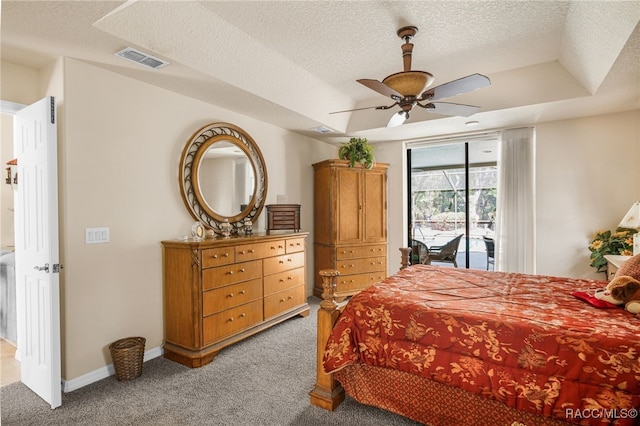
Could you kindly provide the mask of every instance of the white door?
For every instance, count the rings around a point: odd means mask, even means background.
[[[59,277],[58,216],[57,149],[55,101],[53,97],[48,97],[17,112],[14,119],[14,153],[18,161],[18,187],[14,204],[16,268],[17,330],[17,348],[21,364],[21,381],[55,408],[61,405],[60,311]]]

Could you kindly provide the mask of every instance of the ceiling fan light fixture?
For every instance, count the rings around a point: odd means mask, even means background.
[[[409,117],[409,111],[402,110],[398,112],[392,115],[392,116],[386,127],[389,128],[396,127],[402,125]]]
[[[413,96],[418,97],[433,83],[434,79],[433,75],[424,71],[404,71],[387,76],[382,82],[389,87],[406,97],[409,96]]]

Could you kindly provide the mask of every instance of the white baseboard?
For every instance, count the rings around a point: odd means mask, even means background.
[[[64,393],[68,393],[108,377],[115,374],[115,370],[113,364],[110,364],[106,366],[93,371],[71,380],[62,380],[62,389]],[[143,362],[145,362],[163,355],[163,351],[162,347],[156,347],[144,352]]]

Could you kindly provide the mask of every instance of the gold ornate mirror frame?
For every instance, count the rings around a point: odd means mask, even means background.
[[[251,136],[242,129],[234,125],[222,122],[207,125],[198,130],[188,141],[182,153],[179,171],[179,181],[182,198],[192,217],[217,233],[221,233],[221,224],[227,221],[231,224],[235,232],[242,228],[244,221],[248,219],[253,222],[263,209],[267,192],[267,173],[265,163],[260,150]],[[240,149],[248,159],[252,166],[254,179],[253,192],[251,198],[238,214],[226,216],[214,210],[203,194],[199,171],[208,150],[218,142],[231,143]],[[229,183],[236,176],[229,176]]]

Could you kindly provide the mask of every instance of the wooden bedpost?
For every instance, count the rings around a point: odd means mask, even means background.
[[[323,283],[323,292],[317,319],[317,354],[316,375],[317,379],[314,389],[309,393],[311,404],[328,410],[333,411],[345,398],[344,390],[341,384],[335,379],[333,374],[329,374],[325,373],[322,363],[325,345],[330,335],[334,325],[340,313],[335,297],[336,286],[337,286],[336,280],[340,273],[336,270],[320,270],[319,273],[322,277]]]
[[[402,247],[398,249],[401,251],[401,265],[400,270],[405,269],[410,263],[410,256],[412,251],[412,247]]]

